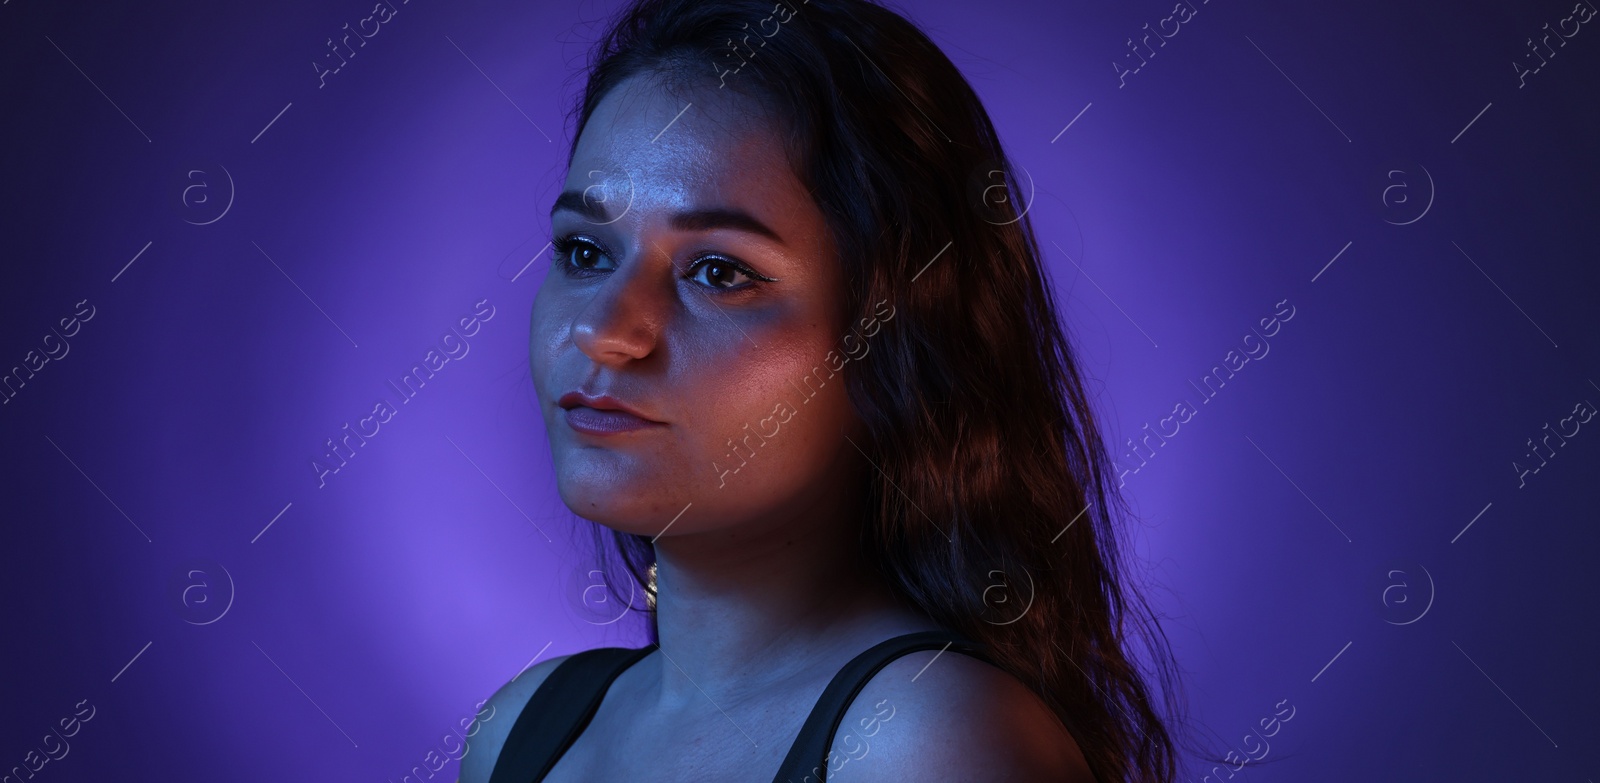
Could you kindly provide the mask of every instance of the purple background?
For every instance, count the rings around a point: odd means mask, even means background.
[[[0,8],[4,128],[0,364],[13,367],[85,298],[95,309],[62,356],[0,407],[6,464],[0,502],[0,768],[10,769],[85,698],[97,710],[41,780],[401,780],[476,704],[531,661],[605,644],[640,645],[642,632],[587,592],[587,535],[557,498],[527,369],[527,322],[570,131],[563,120],[594,26],[614,4],[408,1],[321,89],[311,63],[371,2],[96,4],[11,0]],[[1184,669],[1194,719],[1224,749],[1287,698],[1297,712],[1271,740],[1270,764],[1238,774],[1255,780],[1582,780],[1597,777],[1596,516],[1600,421],[1585,424],[1523,488],[1511,464],[1583,399],[1600,404],[1596,255],[1600,32],[1586,26],[1520,88],[1512,61],[1535,64],[1524,41],[1571,13],[1571,2],[1326,5],[1211,0],[1121,88],[1111,65],[1171,4],[917,3],[913,15],[973,81],[1034,191],[1030,209],[1109,434],[1119,444],[1187,400],[1200,410],[1127,481],[1138,552]],[[496,309],[469,347],[404,405],[390,386],[482,299]],[[1296,315],[1209,403],[1191,387],[1285,298]],[[399,412],[321,489],[310,460],[383,399]],[[201,570],[186,609],[174,579]]]

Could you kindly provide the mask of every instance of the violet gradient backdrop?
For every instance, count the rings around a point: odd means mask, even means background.
[[[85,298],[95,315],[0,411],[6,465],[0,501],[0,769],[11,769],[85,698],[97,709],[39,780],[402,780],[488,694],[534,659],[643,638],[587,593],[582,535],[556,496],[526,366],[528,310],[546,262],[547,210],[564,174],[565,113],[593,26],[614,4],[408,1],[322,88],[311,64],[372,2],[96,4],[11,0],[0,8],[4,129],[0,365],[14,367]],[[1518,88],[1527,40],[1571,14],[1572,2],[1294,4],[1210,0],[1120,89],[1112,60],[1131,62],[1125,40],[1170,14],[1171,3],[940,2],[910,9],[980,91],[1014,159],[1036,183],[1030,210],[1111,437],[1120,444],[1186,400],[1200,408],[1126,483],[1141,525],[1133,532],[1181,660],[1195,718],[1225,749],[1287,698],[1297,712],[1271,740],[1270,765],[1237,774],[1252,780],[1586,780],[1600,777],[1595,568],[1600,421],[1584,424],[1522,488],[1512,467],[1540,432],[1600,395],[1596,257],[1600,33],[1584,27]],[[484,298],[496,313],[456,359],[404,405],[390,386]],[[1208,403],[1191,387],[1286,298],[1296,314]],[[321,489],[310,461],[382,399],[399,410]],[[186,608],[174,578],[204,570]]]

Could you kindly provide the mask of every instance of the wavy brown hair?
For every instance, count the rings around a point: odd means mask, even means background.
[[[1018,211],[1012,168],[980,99],[957,68],[924,33],[898,13],[866,0],[639,0],[614,17],[595,46],[574,116],[573,150],[589,117],[608,92],[630,76],[648,72],[669,87],[712,82],[748,98],[784,128],[791,164],[825,216],[845,271],[850,329],[881,299],[892,303],[895,315],[872,340],[872,358],[849,363],[843,372],[852,403],[870,432],[869,456],[876,465],[861,511],[861,545],[899,595],[937,622],[986,646],[996,663],[1033,689],[1069,728],[1100,781],[1171,781],[1175,775],[1176,668],[1155,615],[1125,570],[1119,519],[1126,511],[1025,209]],[[650,539],[594,526],[601,553],[616,558],[655,604]],[[651,640],[657,639],[653,610],[646,610]]]

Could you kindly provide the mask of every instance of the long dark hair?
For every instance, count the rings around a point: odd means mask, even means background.
[[[893,318],[870,338],[872,356],[843,368],[850,399],[871,437],[862,447],[875,464],[862,510],[862,546],[901,598],[939,623],[985,645],[997,663],[1032,688],[1068,726],[1100,781],[1172,781],[1178,765],[1167,714],[1176,716],[1176,668],[1154,613],[1124,571],[1118,519],[1125,511],[1025,209],[1019,209],[1012,168],[980,99],[956,67],[924,33],[896,12],[864,0],[638,0],[615,16],[595,46],[574,117],[573,147],[598,103],[624,79],[643,72],[667,78],[666,84],[714,83],[749,97],[783,125],[792,164],[827,219],[846,274],[848,330],[882,300],[893,304]],[[601,553],[620,562],[654,607],[653,548],[648,538],[594,526]],[[653,610],[647,610],[651,640],[657,639]]]

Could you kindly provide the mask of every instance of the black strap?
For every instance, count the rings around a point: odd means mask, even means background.
[[[908,653],[931,649],[962,653],[993,664],[981,646],[952,631],[940,630],[906,634],[889,639],[872,647],[855,657],[836,674],[816,703],[774,779],[774,783],[809,783],[826,779],[827,759],[835,734],[850,704],[874,674],[894,660]]]
[[[612,682],[627,668],[655,649],[653,645],[638,649],[612,647],[592,649],[573,654],[556,667],[539,686],[519,714],[503,745],[490,777],[490,783],[535,783],[543,778],[592,720]]]

